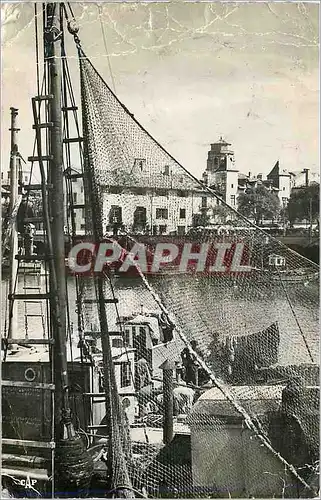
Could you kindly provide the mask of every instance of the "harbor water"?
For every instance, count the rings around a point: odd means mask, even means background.
[[[226,286],[226,282],[214,279],[183,275],[181,276],[153,277],[148,279],[151,285],[176,322],[187,339],[196,339],[201,352],[206,355],[212,336],[241,335],[262,331],[274,322],[278,322],[280,333],[279,363],[284,364],[306,363],[318,360],[319,341],[318,314],[318,282],[291,284],[286,285],[286,290],[278,285],[272,283],[268,286],[250,286],[246,280],[239,280],[238,284]],[[152,295],[139,278],[121,278],[113,277],[114,294],[118,298],[117,311],[113,304],[106,304],[110,332],[115,330],[119,317],[129,316],[133,313],[160,310]],[[15,327],[15,338],[22,338],[27,334],[30,338],[43,336],[46,325],[46,306],[44,301],[30,302],[18,301],[17,323]],[[76,286],[74,277],[68,277],[68,305],[70,322],[74,333],[77,329],[76,294]],[[40,286],[44,292],[45,278],[33,275],[19,277],[18,287],[19,293],[28,292],[25,288]],[[7,313],[4,299],[8,293],[8,278],[2,275],[2,288],[3,306],[1,311],[2,319],[2,333],[7,326],[5,320]],[[86,311],[87,324],[91,324],[94,329],[99,322],[94,310],[95,306],[90,305]],[[106,297],[111,297],[111,293],[106,286]],[[88,288],[92,288],[92,280],[88,279]],[[306,347],[305,342],[309,345],[310,355]]]

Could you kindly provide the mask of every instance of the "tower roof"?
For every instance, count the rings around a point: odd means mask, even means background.
[[[211,146],[214,145],[219,145],[230,146],[231,144],[224,140],[222,136],[220,136],[220,139],[214,143],[211,144]]]
[[[267,176],[267,178],[274,177],[278,177],[279,175],[279,159],[275,164],[271,171],[270,172]]]

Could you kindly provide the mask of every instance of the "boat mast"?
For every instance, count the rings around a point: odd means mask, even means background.
[[[9,214],[12,214],[18,201],[18,165],[19,167],[18,159],[19,155],[18,150],[17,136],[20,129],[17,126],[18,109],[11,107],[11,125],[10,129],[11,135],[10,170],[10,197]],[[10,241],[10,272],[9,293],[12,298],[15,291],[17,276],[18,262],[15,257],[18,253],[18,241],[17,218],[16,216],[12,225]],[[13,298],[11,299],[10,318],[8,332],[8,337],[9,339],[13,338],[13,334],[16,333],[17,327],[17,303]]]
[[[74,433],[70,419],[70,411],[68,393],[68,386],[66,340],[66,320],[67,306],[65,264],[64,223],[64,194],[62,125],[61,112],[61,42],[62,38],[60,14],[61,8],[61,3],[47,3],[46,8],[45,40],[49,83],[49,121],[53,124],[49,131],[49,151],[51,158],[49,164],[49,181],[52,185],[49,202],[52,221],[50,230],[51,232],[53,263],[51,277],[51,292],[56,295],[52,298],[55,313],[52,318],[53,336],[55,340],[54,355],[55,389],[55,410],[57,420],[56,425],[56,439],[64,436],[59,436],[60,418],[67,431],[67,436],[71,438]]]

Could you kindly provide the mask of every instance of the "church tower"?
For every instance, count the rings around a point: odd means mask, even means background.
[[[205,172],[203,178],[207,180],[207,185],[217,191],[224,200],[225,202],[234,207],[236,206],[236,202],[238,186],[238,171],[235,166],[234,151],[230,148],[231,144],[227,142],[221,137],[216,143],[211,144],[211,148],[208,153],[207,163],[207,167]]]

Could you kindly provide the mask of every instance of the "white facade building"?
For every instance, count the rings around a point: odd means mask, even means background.
[[[201,188],[185,174],[173,174],[169,172],[165,175],[161,174],[146,177],[140,176],[138,183],[130,185],[127,179],[125,186],[115,182],[105,185],[101,184],[101,188],[103,200],[104,229],[107,233],[113,231],[115,225],[124,228],[127,232],[146,233],[158,235],[176,233],[184,235],[193,223],[193,215],[200,212],[202,204]],[[75,217],[76,233],[82,235],[85,230],[85,217],[83,180],[77,177],[78,172],[73,169],[71,173],[72,181],[72,193]]]
[[[121,193],[104,193],[103,210],[106,215],[105,225],[111,230],[114,223],[121,222],[127,231],[141,232],[146,230],[155,234],[169,234],[173,232],[180,234],[185,234],[192,225],[193,219],[193,214],[200,211],[201,203],[201,197],[199,192],[191,190],[180,190],[170,189],[161,191],[149,188],[125,188]]]
[[[291,193],[292,187],[294,187],[295,181],[295,174],[284,169],[280,168],[279,161],[277,161],[275,165],[271,171],[267,176],[267,180],[271,183],[271,186],[277,190],[280,203],[281,207],[286,206],[290,197]]]

